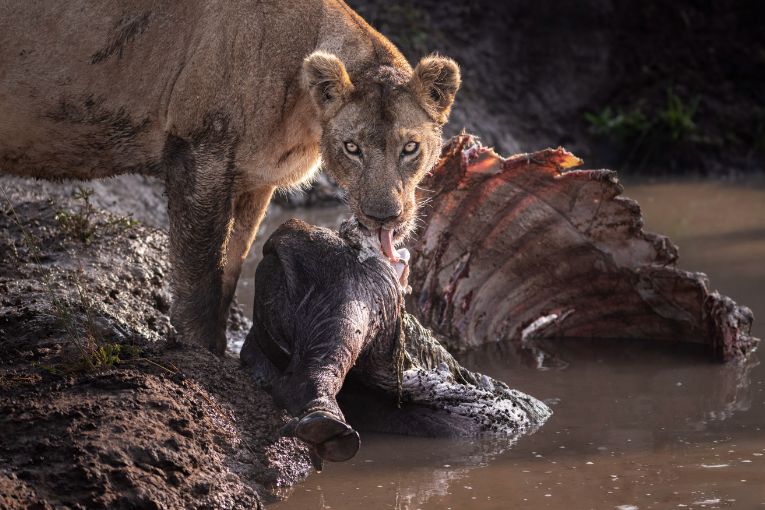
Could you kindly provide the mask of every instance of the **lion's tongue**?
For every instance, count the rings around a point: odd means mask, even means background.
[[[391,262],[398,262],[399,258],[397,253],[395,252],[393,242],[393,231],[381,228],[379,232],[379,236],[383,253]]]

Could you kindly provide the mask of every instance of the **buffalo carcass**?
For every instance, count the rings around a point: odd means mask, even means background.
[[[493,434],[513,437],[534,429],[545,421],[551,412],[545,404],[484,375],[473,373],[460,366],[429,332],[403,310],[403,288],[393,266],[383,256],[379,246],[368,246],[374,238],[360,234],[358,225],[351,219],[338,233],[293,219],[281,226],[264,245],[264,257],[256,270],[253,326],[242,349],[241,358],[253,376],[293,418],[282,433],[298,437],[309,445],[315,465],[320,468],[322,460],[341,461],[351,458],[359,448],[359,435],[345,419],[348,413],[363,429],[425,436],[470,436]]]
[[[428,204],[423,208],[422,227],[417,234],[412,248],[410,311],[445,340],[450,350],[471,348],[490,342],[505,341],[514,344],[518,355],[542,365],[554,362],[559,338],[639,339],[696,344],[718,361],[741,360],[754,350],[759,340],[750,336],[752,311],[711,290],[706,275],[677,269],[678,249],[667,237],[644,231],[639,204],[625,196],[613,170],[571,170],[583,162],[561,148],[503,158],[468,134],[453,138],[444,148],[440,162],[422,185]]]

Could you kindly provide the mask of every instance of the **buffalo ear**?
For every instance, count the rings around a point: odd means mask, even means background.
[[[461,81],[460,71],[456,62],[450,58],[432,55],[422,59],[415,68],[410,83],[411,89],[434,121],[444,125],[448,119],[449,113]]]
[[[318,109],[323,113],[337,105],[353,91],[353,85],[344,65],[337,56],[321,51],[316,51],[304,59],[303,66],[303,81]]]

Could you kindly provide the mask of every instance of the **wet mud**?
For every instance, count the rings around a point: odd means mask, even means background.
[[[174,343],[168,315],[170,304],[165,233],[97,208],[84,208],[83,199],[41,192],[23,181],[3,178],[0,201],[0,508],[256,508],[281,486],[292,485],[310,472],[305,448],[293,440],[280,438],[277,431],[287,420],[268,395],[251,384],[234,355],[219,358],[200,348]],[[230,337],[244,336],[250,324],[237,307],[228,326]]]

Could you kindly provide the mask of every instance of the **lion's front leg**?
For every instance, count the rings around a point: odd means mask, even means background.
[[[224,353],[226,342],[226,327],[230,297],[226,299],[224,291],[224,277],[226,262],[226,248],[234,223],[234,187],[236,180],[236,172],[233,162],[233,146],[220,129],[212,129],[207,137],[188,140],[170,136],[165,149],[166,181],[170,227],[170,256],[172,267],[172,288],[174,297],[171,315],[172,323],[183,340],[200,344],[219,354]]]
[[[226,252],[223,276],[222,305],[227,315],[231,303],[233,299],[243,263],[248,254],[262,220],[265,214],[274,190],[273,186],[263,186],[244,192],[239,192],[234,200],[233,217],[230,234],[226,247]],[[218,352],[223,352],[225,345],[216,347]]]

